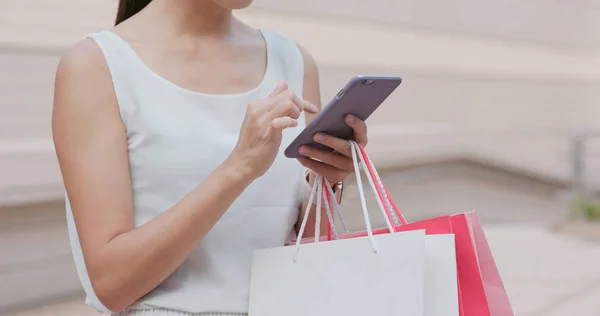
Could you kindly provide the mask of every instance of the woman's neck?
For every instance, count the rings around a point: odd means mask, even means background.
[[[232,10],[226,9],[217,5],[213,1],[207,0],[153,0],[148,6],[145,13],[152,17],[156,21],[161,21],[156,25],[161,28],[160,32],[168,33],[178,36],[198,36],[221,37],[230,35],[235,20],[232,14]]]

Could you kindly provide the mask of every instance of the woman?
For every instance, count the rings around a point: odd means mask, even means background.
[[[120,0],[116,26],[111,30],[92,34],[72,48],[62,59],[57,71],[53,119],[54,140],[68,197],[67,212],[74,258],[90,304],[103,311],[119,312],[123,315],[242,315],[247,312],[251,256],[254,249],[282,246],[290,236],[301,212],[302,197],[299,192],[318,172],[334,183],[340,183],[353,171],[347,142],[327,135],[315,135],[317,141],[338,151],[334,153],[305,148],[304,154],[315,159],[287,160],[280,152],[305,125],[319,109],[319,91],[317,67],[309,54],[286,36],[249,27],[232,16],[232,10],[248,6],[252,0]],[[356,140],[364,145],[367,137],[365,123],[353,117],[348,117],[348,124],[354,128]]]

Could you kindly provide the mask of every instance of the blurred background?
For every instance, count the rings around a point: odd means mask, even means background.
[[[600,315],[600,208],[597,203],[600,175],[600,2],[593,0],[369,0],[256,0],[253,6],[236,14],[251,25],[287,33],[312,52],[320,68],[323,101],[327,102],[350,77],[362,73],[400,74],[405,80],[400,89],[369,119],[371,140],[368,149],[398,204],[410,220],[477,209],[479,213],[517,316]],[[67,236],[63,198],[64,191],[53,148],[50,127],[54,73],[61,54],[88,33],[112,27],[117,0],[22,0],[18,1],[0,0],[0,315],[96,315],[83,302],[82,291],[72,261]],[[348,180],[342,205],[346,214],[358,214],[356,188]],[[359,220],[350,220],[359,229]],[[372,217],[382,222],[375,212]]]

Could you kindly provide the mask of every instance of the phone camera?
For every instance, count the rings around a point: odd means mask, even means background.
[[[372,79],[365,79],[360,82],[365,85],[369,85],[373,83],[375,81]]]

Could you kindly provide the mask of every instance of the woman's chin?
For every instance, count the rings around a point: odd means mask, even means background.
[[[224,8],[226,8],[232,10],[242,9],[246,8],[252,4],[253,0],[213,0],[216,4]]]

